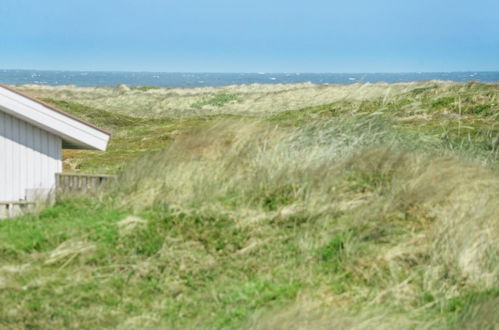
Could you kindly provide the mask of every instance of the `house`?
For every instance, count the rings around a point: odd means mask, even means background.
[[[72,149],[105,150],[111,134],[52,106],[19,92],[8,86],[0,84],[0,202],[15,202],[47,198],[54,189],[56,181],[56,173],[62,172],[62,148]]]

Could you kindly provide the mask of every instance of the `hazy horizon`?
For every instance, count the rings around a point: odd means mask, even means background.
[[[417,73],[281,73],[276,72],[272,73],[242,73],[164,72],[137,72],[115,71],[99,71],[15,70],[0,70],[0,82],[15,85],[31,84],[44,85],[73,85],[82,87],[99,86],[115,86],[119,85],[138,86],[152,86],[172,88],[179,87],[185,88],[196,87],[260,84],[291,84],[310,83],[318,85],[331,84],[373,83],[382,82],[391,83],[417,81],[429,81],[433,80],[463,82],[473,81],[490,82],[499,82],[499,71],[480,71]]]

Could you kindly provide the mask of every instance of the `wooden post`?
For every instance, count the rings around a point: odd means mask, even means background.
[[[57,190],[58,189],[61,187],[61,177],[59,173],[56,173],[55,177],[56,183],[56,193],[58,193]]]
[[[70,178],[71,180],[70,176],[65,176],[64,178],[64,182],[63,189],[62,189],[64,193],[67,192],[70,186]]]
[[[86,192],[88,187],[87,183],[88,177],[84,176],[86,177],[81,177],[81,190],[84,192]]]

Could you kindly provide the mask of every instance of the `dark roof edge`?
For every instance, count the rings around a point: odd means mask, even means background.
[[[0,83],[0,87],[1,87],[10,91],[26,98],[63,115],[95,129],[110,136],[111,136],[111,133],[88,122],[75,116],[64,111],[54,106],[40,100],[24,93],[17,90],[12,87],[2,83]]]

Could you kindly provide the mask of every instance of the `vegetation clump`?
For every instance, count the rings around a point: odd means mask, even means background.
[[[199,101],[192,104],[192,107],[199,109],[201,109],[205,106],[208,105],[217,107],[221,108],[222,107],[228,103],[236,101],[238,101],[238,97],[236,95],[223,93],[221,94],[217,94],[210,98]]]

